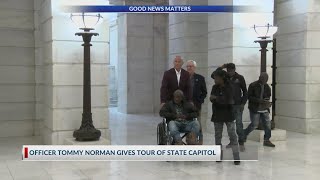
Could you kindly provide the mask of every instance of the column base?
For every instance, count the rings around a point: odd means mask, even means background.
[[[99,139],[101,135],[101,131],[94,128],[84,128],[82,129],[81,129],[74,131],[73,136],[74,137],[76,138],[76,141],[95,141],[99,140]]]
[[[101,139],[94,141],[77,141],[73,138],[66,138],[64,139],[64,143],[62,144],[67,145],[110,145],[111,143],[110,141],[102,137],[99,138]]]

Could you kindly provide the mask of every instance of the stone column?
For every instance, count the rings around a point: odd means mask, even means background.
[[[110,21],[109,25],[110,33],[110,55],[109,78],[109,87],[110,97],[109,95],[110,101],[110,107],[113,106],[117,106],[118,102],[118,90],[117,92],[118,84],[118,24],[117,15],[115,12],[114,14],[110,14],[109,21]]]
[[[197,63],[197,68],[196,72],[204,76],[207,82],[208,80],[208,14],[169,13],[169,58],[167,62],[167,69],[173,68],[173,60],[175,56],[182,56],[185,62],[188,60],[195,60]],[[169,5],[207,5],[209,1],[205,0],[171,0]],[[201,120],[205,130],[205,122],[207,118],[207,113],[208,99],[207,97],[202,109]],[[161,77],[162,79],[163,71]],[[184,67],[186,69],[185,64]]]
[[[58,7],[61,1],[44,0],[41,6],[39,14],[41,42],[39,42],[42,49],[42,56],[44,75],[44,122],[44,126],[42,129],[42,134],[45,144],[63,144],[65,139],[72,137],[73,131],[80,127],[82,114],[83,56],[82,38],[74,35],[79,31],[69,18],[70,14],[61,13]],[[110,139],[108,124],[108,67],[109,61],[108,57],[109,44],[108,46],[109,39],[108,22],[104,21],[96,30],[100,35],[92,38],[91,57],[91,64],[92,104],[93,122],[96,128],[102,130],[102,138]]]
[[[167,14],[119,14],[118,19],[119,38],[118,81],[118,108],[119,112],[128,113],[158,113],[160,102],[160,96],[159,94],[162,74],[165,68],[167,56]],[[122,2],[128,5],[133,4],[146,4],[145,2],[128,0],[129,1]],[[155,5],[161,1],[148,1],[150,5]]]
[[[320,35],[320,2],[316,0],[307,0],[303,1],[295,0],[278,0],[276,4],[276,25],[279,26],[279,31],[277,34],[277,63],[278,67],[277,72],[277,87],[276,126],[287,130],[304,133],[311,133],[320,132],[320,77],[320,63],[319,59],[320,53],[320,43],[319,39]]]
[[[38,84],[36,86],[35,71],[35,63],[34,59],[35,55],[34,32],[34,7],[33,0],[26,0],[24,1],[14,0],[8,1],[0,1],[0,51],[0,115],[0,137],[28,136],[39,135],[38,130],[40,128],[34,128],[35,119],[40,119],[35,116],[35,107],[38,101],[35,97],[35,90]]]

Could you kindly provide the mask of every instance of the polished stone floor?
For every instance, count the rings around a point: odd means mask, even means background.
[[[221,180],[305,180],[320,180],[320,135],[308,135],[288,132],[288,138],[286,142],[276,142],[276,148],[265,148],[259,143],[250,141],[248,144],[259,146],[259,161],[253,162],[242,162],[241,166],[236,166],[231,162],[224,162],[220,163],[212,162],[21,162],[21,145],[26,144],[38,144],[41,140],[37,137],[5,138],[0,139],[0,180],[45,180],[49,179],[56,180],[85,180],[89,179],[104,180],[151,180],[155,179],[164,180],[210,180],[214,179]],[[112,130],[112,144],[131,145],[147,145],[156,143],[156,125],[161,119],[152,115],[128,115],[117,113],[112,109],[110,113],[110,126]],[[206,133],[204,137],[205,144],[213,144],[213,134]],[[226,135],[223,140],[228,143]]]

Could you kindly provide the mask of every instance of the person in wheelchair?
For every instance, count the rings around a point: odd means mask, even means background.
[[[188,145],[193,145],[197,144],[197,138],[200,134],[200,126],[199,122],[194,119],[198,117],[198,112],[194,105],[189,102],[186,102],[182,91],[180,90],[176,90],[173,95],[173,100],[168,102],[162,107],[160,111],[160,115],[161,117],[165,117],[169,123],[168,125],[170,134],[172,136],[174,144],[177,145],[183,145],[183,142],[180,133],[187,133],[187,135],[186,140]]]

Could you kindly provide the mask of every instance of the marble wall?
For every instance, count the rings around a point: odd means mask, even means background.
[[[109,76],[109,90],[110,96],[109,94],[110,102],[110,106],[116,107],[118,104],[118,26],[117,15],[116,13],[109,16],[110,43],[110,57]]]
[[[320,98],[319,94],[320,90],[320,70],[319,66],[320,44],[318,40],[320,36],[320,2],[315,0],[308,0],[304,1],[294,0],[277,1],[276,6],[276,23],[279,27],[279,31],[277,35],[277,47],[278,51],[277,58],[277,79],[278,83],[277,88],[277,96],[276,123],[280,128],[303,133],[311,133],[320,132]]]
[[[0,2],[0,67],[0,120],[0,137],[27,136],[38,135],[38,128],[36,131],[34,128],[35,119],[37,119],[35,112],[36,101],[35,92],[37,88],[35,76],[35,60],[34,10],[33,12],[34,6],[33,0],[26,0],[22,1],[18,0],[6,0]]]

